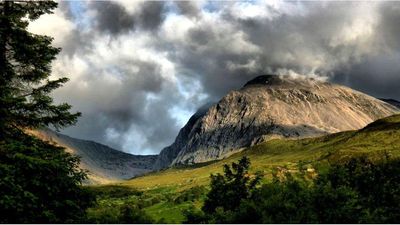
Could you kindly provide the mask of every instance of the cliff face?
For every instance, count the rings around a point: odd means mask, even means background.
[[[153,167],[155,170],[159,170],[159,169],[168,167],[171,163],[176,157],[179,153],[180,150],[184,148],[187,144],[187,140],[191,139],[190,135],[192,131],[198,122],[206,113],[211,105],[212,104],[209,104],[202,107],[191,117],[187,123],[180,131],[174,143],[171,145],[163,149],[158,156],[155,162]]]
[[[85,183],[90,184],[104,184],[124,179],[128,179],[151,171],[157,156],[153,155],[147,156],[133,155],[116,150],[104,145],[91,141],[76,139],[47,129],[43,130],[31,131],[30,133],[41,139],[66,148],[66,151],[74,155],[81,157],[80,167],[85,170],[87,170],[88,178]]]
[[[195,114],[181,131],[172,145],[162,150],[158,158],[154,168],[159,169],[172,165],[197,163],[224,158],[244,147],[250,146],[274,138],[301,138],[361,128],[377,119],[391,115],[399,111],[396,107],[377,99],[346,87],[312,79],[294,78],[285,76],[265,75],[256,78],[248,82],[242,89],[230,92],[217,103],[205,110],[201,110]]]

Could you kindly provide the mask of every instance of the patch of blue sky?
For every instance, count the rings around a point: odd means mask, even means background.
[[[90,28],[92,24],[90,16],[87,15],[88,5],[87,7],[87,2],[83,1],[70,1],[68,2],[73,19],[74,23],[78,26],[79,29],[88,29]]]
[[[221,8],[221,4],[223,4],[223,2],[219,1],[208,1],[203,4],[202,9],[203,10],[207,12],[213,13],[214,12],[218,12]]]
[[[202,4],[202,10],[206,12],[212,13],[220,11],[223,7],[229,3],[238,3],[236,2],[252,4],[256,5],[265,0],[214,0],[212,1],[206,1],[206,2]]]
[[[165,3],[165,8],[166,16],[168,16],[170,14],[179,14],[179,10],[177,6],[174,2],[170,1],[166,2]]]
[[[180,106],[174,106],[168,110],[168,112],[172,118],[176,121],[176,125],[179,127],[183,127],[188,121],[191,116],[195,113],[195,110],[191,110]]]
[[[186,76],[182,74],[178,74],[177,85],[178,90],[181,95],[183,95],[184,98],[188,100],[189,99],[196,95],[198,95],[203,92],[203,88],[201,83],[200,81],[196,79],[191,79],[194,78],[190,76]]]
[[[181,127],[185,125],[189,119],[206,100],[209,96],[203,92],[203,88],[199,80],[188,78],[190,77],[180,76],[180,79],[177,80],[177,88],[181,96],[182,95],[186,102],[189,102],[193,104],[182,106],[178,105],[173,107],[169,111],[171,117],[175,119],[177,123],[177,125]]]

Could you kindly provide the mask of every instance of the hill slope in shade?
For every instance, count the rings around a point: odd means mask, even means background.
[[[156,155],[143,156],[137,155],[133,155],[116,150],[104,145],[91,141],[77,139],[46,129],[47,130],[31,131],[32,134],[43,140],[48,141],[57,145],[65,147],[68,152],[81,157],[81,162],[80,164],[81,168],[87,170],[89,179],[85,183],[92,184],[103,184],[118,181],[122,179],[127,179],[150,172],[156,159]]]
[[[200,163],[224,158],[247,147],[275,138],[301,138],[317,136],[349,130],[359,129],[380,118],[392,115],[399,111],[396,107],[380,100],[346,87],[312,79],[296,78],[287,76],[265,75],[251,80],[239,90],[231,91],[216,104],[206,109],[202,109],[194,115],[180,132],[172,145],[162,150],[155,164],[155,169],[160,169],[172,165]]]
[[[196,186],[209,185],[209,177],[211,173],[222,172],[222,165],[237,161],[243,156],[249,157],[252,164],[251,168],[252,172],[261,171],[268,176],[272,170],[278,167],[286,167],[289,169],[297,169],[297,164],[301,161],[307,164],[325,160],[336,161],[340,161],[350,157],[360,155],[367,155],[372,158],[379,158],[384,152],[389,154],[393,157],[400,157],[400,115],[394,115],[374,122],[359,130],[342,132],[319,137],[300,139],[295,140],[275,139],[250,147],[223,160],[188,166],[173,167],[163,171],[155,172],[120,183],[119,185],[135,188],[142,190],[156,189],[163,189],[184,190]]]

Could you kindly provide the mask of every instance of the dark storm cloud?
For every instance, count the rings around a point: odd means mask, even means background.
[[[159,27],[164,18],[164,2],[160,1],[148,1],[143,3],[142,9],[139,14],[139,17],[143,28],[148,29],[155,29]]]
[[[75,133],[91,134],[85,138],[93,138],[94,140],[104,142],[118,149],[137,153],[146,150],[150,153],[148,149],[160,149],[163,145],[171,140],[179,128],[174,122],[175,120],[167,113],[168,109],[172,108],[174,102],[178,101],[179,95],[175,94],[173,89],[168,89],[174,85],[170,84],[160,76],[159,66],[148,62],[134,61],[127,62],[119,64],[118,71],[111,71],[116,74],[122,74],[127,77],[121,78],[123,82],[110,82],[105,74],[108,71],[100,70],[91,70],[92,75],[87,75],[78,80],[72,81],[64,88],[57,93],[58,99],[61,96],[68,96],[70,102],[84,112],[83,117],[80,119],[79,126],[69,128],[65,132],[74,136]],[[125,143],[130,139],[124,134],[129,134],[133,132],[141,133],[142,137],[135,142],[142,142],[139,146],[134,146],[129,143]],[[90,83],[90,85],[82,90],[75,90],[80,83]],[[118,135],[115,139],[107,136],[106,131],[110,131]],[[135,72],[129,69],[129,64],[133,64],[140,69]],[[149,93],[165,97],[153,99],[147,97]],[[144,149],[137,149],[141,147]]]
[[[63,38],[63,50],[55,66],[56,72],[71,74],[71,80],[66,86],[55,93],[57,101],[73,103],[74,109],[84,112],[76,127],[68,128],[65,132],[71,136],[94,140],[128,152],[141,153],[156,153],[163,147],[172,143],[181,125],[178,121],[187,119],[196,108],[209,101],[216,101],[230,90],[239,88],[250,79],[258,75],[268,73],[291,73],[325,77],[335,82],[341,83],[375,96],[400,99],[400,29],[398,25],[400,18],[400,3],[390,2],[278,2],[273,4],[269,2],[191,2],[117,1],[103,2],[95,2],[59,4],[65,19],[76,24]],[[168,4],[176,5],[175,11],[169,12]]]
[[[389,98],[400,99],[400,52],[394,55],[372,57],[368,57],[360,63],[352,65],[348,70],[337,71],[334,81],[349,86],[355,89],[369,94],[379,98]]]
[[[92,47],[92,39],[93,34],[87,33],[82,33],[75,29],[75,31],[65,35],[65,41],[62,47],[62,54],[64,54],[68,55],[72,57],[75,54],[84,54],[91,51]]]
[[[398,2],[395,3],[391,2],[386,2],[381,5],[380,10],[380,25],[378,28],[377,33],[383,40],[389,49],[394,50],[398,52],[400,49],[400,28],[399,24],[400,18],[400,3]]]
[[[157,29],[164,19],[164,2],[145,2],[139,3],[138,10],[128,11],[119,2],[89,2],[86,9],[79,9],[86,14],[91,9],[93,22],[80,24],[84,26],[85,31],[80,30],[79,26],[74,28],[74,31],[65,35],[61,57],[66,56],[71,60],[78,59],[89,67],[86,71],[79,71],[79,75],[70,81],[66,86],[55,93],[56,99],[60,102],[68,101],[74,105],[74,109],[84,112],[77,126],[64,129],[65,133],[75,137],[94,140],[128,152],[140,154],[156,153],[167,144],[171,143],[180,127],[176,122],[175,116],[168,111],[177,106],[182,98],[179,93],[175,84],[162,75],[160,63],[156,60],[142,60],[140,55],[135,54],[136,49],[116,48],[120,50],[127,50],[131,56],[120,56],[121,51],[110,50],[114,55],[107,55],[105,59],[95,57],[100,47],[96,41],[106,40],[105,48],[120,44],[119,38],[138,29],[152,31]],[[66,4],[61,7],[64,12],[65,17],[73,21],[78,19],[77,14],[72,13],[73,4]],[[78,68],[79,66],[71,64],[69,60],[63,68]],[[193,107],[196,101],[182,104],[184,108]]]
[[[70,2],[66,1],[61,1],[58,3],[58,7],[61,11],[65,17],[66,18],[71,19],[69,20],[73,19],[73,13],[70,7]]]
[[[134,28],[135,21],[133,15],[130,15],[123,6],[115,2],[99,1],[95,1],[89,6],[97,12],[96,21],[97,29],[101,31],[105,31],[109,32],[113,35],[119,34],[119,33],[128,31]]]
[[[373,80],[378,79],[385,83],[390,80],[395,82],[400,81],[400,76],[391,74],[399,70],[386,73],[387,69],[371,70],[368,65],[374,65],[378,68],[383,66],[375,60],[379,58],[385,59],[388,44],[396,52],[400,52],[396,46],[400,36],[396,33],[400,29],[396,25],[399,15],[397,2],[379,7],[377,3],[365,3],[331,2],[319,3],[315,2],[297,3],[293,4],[289,2],[284,6],[300,5],[295,12],[285,12],[268,5],[264,10],[269,12],[270,17],[257,17],[241,18],[234,14],[238,11],[224,8],[218,21],[222,24],[207,22],[201,23],[188,31],[186,41],[177,47],[176,62],[191,73],[187,73],[201,80],[206,92],[217,99],[231,89],[238,88],[248,80],[257,75],[267,73],[281,73],[294,72],[300,74],[319,76],[326,76],[334,81],[341,81],[344,74],[350,74],[345,84],[365,91],[374,95]],[[236,47],[244,43],[254,47],[256,51],[231,51]],[[396,91],[388,89],[379,95],[400,98]],[[395,60],[386,61],[386,67],[397,68],[397,65],[392,64]],[[371,72],[354,69],[362,65]],[[242,38],[234,38],[238,33],[242,33]],[[378,7],[377,15],[368,15],[375,12]],[[360,82],[364,88],[359,88]],[[397,84],[387,84],[392,87]],[[232,29],[225,29],[231,25]],[[382,92],[386,89],[381,86]]]
[[[201,11],[197,5],[196,6],[196,2],[188,1],[177,1],[175,3],[178,8],[179,12],[183,14],[184,15],[191,17],[196,17],[201,15]]]
[[[99,31],[104,32],[109,32],[113,35],[117,35],[121,33],[128,32],[135,29],[135,28],[139,27],[145,30],[151,30],[155,29],[160,25],[164,18],[164,2],[158,1],[150,1],[142,2],[140,6],[140,10],[136,12],[128,12],[124,7],[124,6],[117,2],[100,1],[96,1],[90,3],[89,7],[96,12],[95,22]]]
[[[376,28],[375,33],[375,38],[380,48],[372,54],[364,57],[361,61],[354,63],[346,68],[337,68],[334,76],[333,81],[346,85],[380,98],[393,98],[399,100],[400,96],[400,28],[398,25],[398,21],[400,21],[400,4],[396,2],[385,2],[378,6],[379,17],[378,18],[379,24]]]

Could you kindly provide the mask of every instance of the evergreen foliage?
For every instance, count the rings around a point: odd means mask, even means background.
[[[54,80],[49,80],[51,72],[51,62],[62,49],[51,46],[53,38],[46,36],[33,34],[27,31],[27,27],[30,21],[32,21],[47,13],[52,13],[52,11],[58,4],[53,1],[0,1],[0,8],[0,91],[0,133],[2,137],[12,130],[52,125],[58,128],[74,124],[80,114],[76,113],[73,114],[69,112],[71,106],[65,103],[58,105],[53,104],[53,100],[49,95],[50,92],[59,87],[69,80],[65,77]]]
[[[78,167],[79,159],[65,152],[63,148],[51,145],[21,132],[2,140],[0,144],[0,223],[69,223],[80,222],[84,220],[86,208],[90,207],[94,199],[91,193],[82,188],[80,184],[86,175]]]
[[[84,172],[78,168],[79,159],[66,152],[61,147],[57,147],[23,133],[28,129],[33,129],[51,125],[58,129],[75,123],[80,113],[69,113],[71,106],[65,103],[58,105],[54,104],[49,94],[68,80],[67,78],[61,78],[54,80],[49,79],[51,72],[51,62],[61,50],[52,46],[52,37],[33,34],[27,31],[28,23],[47,13],[51,13],[58,3],[52,1],[0,1],[0,8],[0,151],[0,223],[72,223],[84,221],[86,209],[91,206],[94,199],[89,192],[81,187],[81,183],[85,178]]]

